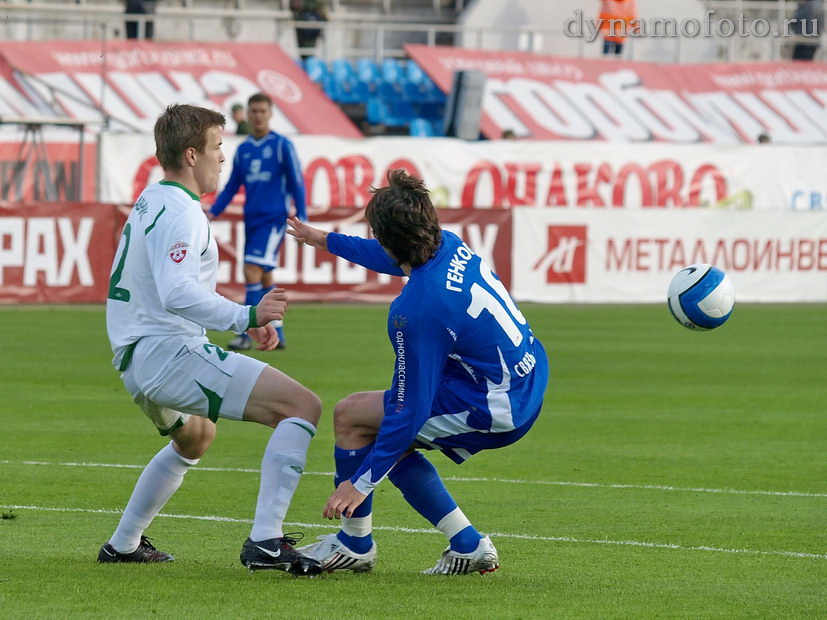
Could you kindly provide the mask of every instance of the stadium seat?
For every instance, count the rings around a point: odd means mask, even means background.
[[[392,127],[405,127],[409,125],[415,117],[414,107],[408,102],[399,100],[388,101],[379,97],[372,97],[368,99],[366,110],[366,120],[371,124],[380,124]]]
[[[416,106],[420,116],[432,120],[440,120],[444,117],[445,104],[427,101],[426,102],[420,103]]]
[[[421,68],[415,61],[409,60],[405,68],[405,80],[403,87],[405,98],[411,102],[424,104],[427,103],[445,103],[446,97],[433,81]]]
[[[315,57],[311,56],[304,59],[304,68],[305,72],[310,78],[314,82],[320,85],[324,84],[325,79],[329,74],[328,68],[325,62]]]
[[[332,72],[333,80],[331,98],[338,103],[351,104],[357,104],[364,103],[368,100],[369,92],[367,86],[359,80],[352,64],[347,59],[335,59],[332,63]]]
[[[382,80],[380,70],[378,65],[374,60],[367,58],[360,58],[356,64],[356,73],[359,81],[365,85],[369,92],[373,93],[377,92],[379,85]]]
[[[381,72],[382,82],[384,89],[384,96],[394,96],[389,92],[392,90],[396,98],[401,99],[404,95],[405,73],[401,62],[396,59],[386,58],[382,64]]]
[[[348,60],[339,58],[332,61],[332,72],[337,81],[357,81],[357,76],[352,64]]]
[[[410,83],[419,84],[425,81],[427,77],[421,67],[414,60],[409,60],[405,66],[406,80]]]
[[[376,97],[372,97],[368,99],[366,107],[366,119],[369,124],[374,125],[379,125],[384,124],[385,113],[384,108],[384,104],[382,100]]]
[[[434,129],[433,125],[429,120],[422,118],[413,118],[410,122],[409,132],[410,136],[417,137],[434,137]]]
[[[386,120],[385,124],[392,126],[401,127],[409,125],[415,115],[414,109],[410,102],[400,100],[391,103],[389,114],[386,116]]]
[[[436,119],[431,120],[433,136],[436,137],[445,137],[444,124],[444,119],[441,117]]]

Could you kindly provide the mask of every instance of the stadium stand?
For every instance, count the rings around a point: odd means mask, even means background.
[[[291,56],[304,58],[299,62],[311,80],[367,134],[429,135],[441,128],[446,95],[418,65],[406,57],[405,44],[456,44],[473,49],[517,50],[587,58],[599,54],[597,45],[585,45],[581,38],[563,37],[563,17],[586,5],[572,0],[557,0],[553,6],[558,19],[539,18],[548,9],[544,1],[523,2],[521,11],[507,11],[502,2],[483,0],[330,0],[326,22],[296,22],[289,0],[182,0],[158,3],[155,14],[130,16],[140,22],[139,39],[147,22],[154,21],[154,41],[276,42]],[[40,0],[32,2],[16,1],[2,2],[5,20],[0,26],[0,37],[8,41],[40,40],[116,40],[125,37],[122,0]],[[752,37],[714,38],[700,42],[678,37],[651,42],[630,40],[624,55],[625,60],[650,59],[661,61],[702,60],[777,60],[791,57],[795,39]],[[731,0],[685,0],[681,15],[696,17],[712,10],[716,19],[737,20],[742,12],[748,20],[765,20],[772,29],[795,14],[797,3],[772,0],[735,1]],[[310,25],[323,31],[320,41],[313,49],[297,48],[295,29]],[[645,19],[655,7],[665,12],[665,4],[640,0],[640,16]],[[824,53],[819,48],[816,60]]]
[[[554,0],[551,18],[547,0],[522,1],[518,11],[508,9],[510,3],[494,0],[330,0],[327,22],[294,22],[289,0],[173,0],[158,2],[155,14],[131,16],[142,23],[154,19],[156,41],[276,42],[292,55],[297,55],[295,28],[299,26],[321,28],[323,33],[316,50],[308,50],[329,62],[336,58],[358,59],[366,56],[379,61],[387,57],[405,58],[404,44],[453,45],[476,49],[518,50],[586,58],[600,56],[599,45],[588,44],[583,37],[573,37],[564,32],[564,21],[580,9],[586,18],[596,16],[597,3],[584,3],[580,0]],[[5,18],[0,25],[0,39],[9,41],[123,38],[125,33],[122,0],[7,0],[0,3]],[[707,37],[681,37],[630,40],[624,59],[660,62],[738,61],[773,61],[791,58],[796,37],[750,36],[716,36]],[[764,19],[771,32],[781,29],[783,20],[794,18],[799,2],[780,0],[687,0],[665,3],[660,0],[638,0],[640,18],[701,19],[711,10],[713,23],[724,20],[737,21],[742,14],[747,24]],[[824,58],[821,49],[815,59]]]

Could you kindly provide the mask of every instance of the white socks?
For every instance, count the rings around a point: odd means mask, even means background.
[[[177,453],[171,442],[159,451],[142,472],[115,532],[109,541],[113,548],[120,553],[130,553],[137,549],[142,534],[167,501],[180,486],[190,466],[197,464],[198,460],[187,459]]]
[[[306,455],[310,441],[316,432],[315,426],[304,419],[293,417],[284,420],[275,428],[266,448],[262,461],[260,489],[257,502],[255,517],[250,537],[255,542],[283,536],[282,525],[294,493],[297,487],[306,462]]]

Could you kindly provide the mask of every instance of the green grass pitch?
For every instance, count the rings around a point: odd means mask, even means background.
[[[102,307],[4,307],[0,312],[0,615],[5,618],[53,617],[306,618],[691,618],[708,617],[811,618],[827,616],[827,305],[738,305],[728,325],[710,333],[692,333],[674,322],[664,306],[524,306],[522,310],[551,355],[551,381],[544,410],[533,430],[515,446],[478,455],[460,468],[438,454],[430,455],[466,514],[481,531],[490,533],[500,553],[501,569],[491,575],[436,579],[418,573],[436,562],[445,540],[406,505],[389,481],[379,487],[373,510],[380,559],[373,574],[338,573],[311,580],[270,572],[249,573],[238,562],[239,549],[249,530],[258,484],[257,470],[268,433],[264,427],[220,420],[216,442],[146,533],[177,559],[167,566],[97,565],[95,555],[114,527],[141,468],[164,443],[130,399],[111,364]],[[290,307],[287,323],[288,350],[259,355],[320,394],[326,409],[287,521],[310,538],[334,529],[319,513],[332,487],[332,410],[336,401],[353,391],[388,387],[393,355],[385,335],[385,306],[296,305]],[[213,341],[223,346],[229,335],[213,334]]]

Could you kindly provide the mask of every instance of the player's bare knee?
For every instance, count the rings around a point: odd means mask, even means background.
[[[306,420],[317,426],[321,416],[322,410],[322,403],[319,397],[313,392],[306,388],[302,387],[296,397],[295,401],[292,405],[294,409],[292,415],[285,417],[298,417]]]
[[[191,417],[189,421],[183,427],[172,433],[175,450],[182,456],[189,459],[199,459],[205,454],[214,439],[216,431],[215,424],[208,420],[200,418]]]
[[[287,399],[283,401],[275,402],[268,406],[256,420],[269,426],[274,427],[284,419],[294,417],[304,419],[316,426],[321,416],[322,408],[322,403],[317,395],[303,386],[299,386],[292,390]]]
[[[339,439],[351,436],[356,428],[360,409],[360,401],[359,394],[351,394],[337,403],[334,408],[334,430],[336,438]]]

